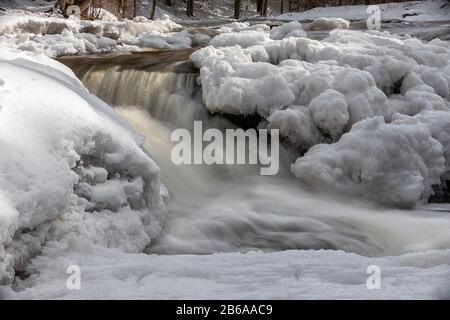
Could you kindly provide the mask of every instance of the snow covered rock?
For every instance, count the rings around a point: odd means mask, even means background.
[[[309,25],[309,29],[310,31],[314,31],[331,30],[336,28],[343,29],[348,29],[350,25],[350,21],[340,18],[326,18],[322,17],[316,19]]]
[[[15,272],[20,271],[26,261],[39,251],[43,242],[53,239],[79,238],[85,241],[128,252],[141,252],[158,233],[165,210],[163,198],[166,192],[159,179],[159,168],[141,148],[142,138],[120,117],[109,107],[86,90],[68,68],[44,56],[30,56],[19,52],[2,51],[0,58],[0,158],[0,283],[11,282]]]
[[[293,102],[295,97],[290,90],[287,83],[279,73],[276,66],[265,62],[251,63],[251,58],[237,46],[217,49],[211,46],[209,46],[196,52],[190,57],[197,65],[204,64],[201,70],[203,89],[203,98],[208,108],[212,112],[224,112],[232,114],[251,114],[258,113],[268,117],[271,112],[271,108],[278,109],[282,106]]]
[[[343,135],[339,141],[333,144],[319,144],[311,148],[304,156],[299,158],[292,167],[293,174],[304,183],[325,190],[330,190],[357,195],[384,203],[406,206],[410,206],[421,200],[427,199],[432,192],[432,186],[440,183],[440,177],[445,172],[443,150],[442,145],[432,137],[430,130],[418,120],[411,117],[405,116],[387,125],[382,117],[375,117],[361,121],[354,125],[349,133]]]
[[[195,46],[204,46],[208,44],[211,39],[211,38],[209,35],[201,33],[196,33],[192,35],[192,45]]]
[[[173,49],[171,50],[190,48],[192,43],[191,35],[185,30],[176,33],[166,34],[159,34],[157,33],[145,34],[138,38],[139,44],[140,47],[160,49]],[[135,39],[134,38],[130,44],[134,44]]]
[[[246,22],[232,22],[232,23],[224,25],[217,30],[221,33],[239,32],[252,30],[255,31],[269,31],[270,27],[265,24],[260,24],[250,25],[250,23]]]
[[[315,125],[327,133],[334,138],[338,137],[343,132],[347,125],[350,118],[349,113],[348,104],[344,95],[332,89],[328,89],[313,99],[309,105]]]
[[[286,139],[287,144],[302,152],[304,152],[314,145],[326,140],[313,122],[312,115],[309,109],[303,106],[292,106],[284,110],[276,111],[269,116],[267,120],[269,129],[279,129],[282,137]]]
[[[237,32],[233,32],[223,33],[216,36],[212,39],[209,44],[215,47],[221,47],[238,45],[243,48],[265,43],[270,38],[267,32],[256,30],[247,30],[245,31]]]
[[[306,33],[303,29],[301,23],[293,21],[270,29],[267,25],[262,25],[258,24],[250,26],[248,23],[240,23],[236,22],[231,24],[228,26],[221,27],[219,30],[220,34],[214,37],[209,44],[215,47],[221,47],[238,45],[242,48],[248,48],[248,47],[270,43],[270,39],[275,40],[279,40],[291,37],[307,37]]]
[[[404,206],[425,201],[433,192],[433,186],[443,184],[448,178],[448,139],[445,133],[448,123],[446,116],[439,119],[438,114],[446,115],[450,111],[450,44],[437,39],[426,43],[413,38],[402,38],[385,32],[373,31],[365,32],[335,29],[323,40],[319,41],[300,36],[287,37],[287,30],[300,30],[297,23],[273,29],[265,41],[244,41],[237,35],[255,31],[245,31],[220,35],[229,37],[222,43],[215,43],[213,38],[209,46],[192,54],[191,59],[200,70],[204,103],[210,112],[237,114],[259,114],[270,128],[278,128],[282,137],[300,155],[317,143],[337,143],[313,148],[291,168],[300,180],[328,190],[338,190],[351,195],[362,195],[377,201]],[[423,159],[413,163],[393,166],[391,162],[406,161],[411,157]],[[362,167],[367,167],[361,181],[353,179]],[[368,147],[371,134],[376,136],[376,146]],[[347,154],[358,155],[364,164],[350,158]],[[369,157],[374,157],[376,162],[368,164],[364,162]],[[370,169],[371,164],[379,171],[376,175]],[[235,34],[238,40],[226,42]],[[401,115],[410,116],[412,120],[401,119]],[[329,158],[326,154],[332,154],[336,148],[335,157]],[[355,144],[345,144],[340,138]],[[415,143],[406,143],[411,138]],[[340,152],[346,148],[350,152]]]

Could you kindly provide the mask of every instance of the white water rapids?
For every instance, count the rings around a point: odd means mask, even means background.
[[[184,63],[168,60],[167,53],[150,57],[138,57],[131,63],[124,63],[123,57],[106,59],[96,58],[95,63],[75,63],[69,59],[65,61],[92,92],[109,103],[141,133],[146,137],[145,148],[161,169],[162,178],[170,193],[169,213],[161,236],[147,249],[147,253],[172,254],[192,253],[199,254],[251,250],[276,251],[290,249],[337,249],[369,256],[399,255],[406,252],[450,248],[450,215],[446,212],[427,210],[402,210],[382,208],[369,204],[306,191],[290,174],[289,168],[291,159],[285,150],[281,151],[280,173],[276,176],[259,176],[255,166],[242,166],[174,165],[170,159],[170,152],[174,144],[170,139],[171,130],[180,127],[190,128],[194,120],[203,120],[210,127],[221,129],[237,126],[225,118],[209,115],[201,102],[201,89],[196,82],[197,73]],[[179,60],[186,58],[186,52],[181,52]]]

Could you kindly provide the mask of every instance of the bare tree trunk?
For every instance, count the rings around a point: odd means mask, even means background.
[[[262,4],[264,0],[257,0],[257,12],[260,13],[261,13],[262,8]]]
[[[234,5],[234,18],[236,19],[240,19],[241,7],[241,0],[235,0]]]
[[[136,17],[137,15],[137,10],[138,12],[137,7],[137,0],[134,0],[134,11],[133,16]]]
[[[280,0],[280,13],[283,14],[284,12],[284,0]]]
[[[193,10],[194,12],[194,0],[187,0],[187,7],[186,14],[188,17],[192,17],[194,13]]]
[[[150,17],[151,20],[153,20],[155,16],[156,8],[156,4],[157,0],[153,0],[152,5]]]
[[[263,2],[261,10],[261,16],[267,16],[268,6],[268,4],[269,0],[263,0]]]

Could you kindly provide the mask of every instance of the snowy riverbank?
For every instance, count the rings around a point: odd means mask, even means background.
[[[29,13],[20,16],[14,11],[0,14],[0,45],[22,51],[39,52],[51,57],[70,55],[81,55],[114,52],[130,52],[155,49],[176,49],[189,48],[205,41],[210,41],[208,36],[197,34],[190,34],[186,31],[181,31],[181,26],[171,20],[167,16],[153,21],[140,16],[132,20],[116,21],[87,21],[75,19],[65,19],[58,16]]]
[[[159,181],[159,168],[141,148],[142,138],[119,116],[107,105],[87,91],[71,71],[62,65],[42,55],[33,55],[3,50],[0,54],[0,190],[0,283],[8,285],[30,259],[41,251],[41,245],[47,241],[74,238],[128,252],[141,252],[161,230],[161,221],[165,213],[165,206],[163,199],[168,193]]]
[[[448,1],[442,0],[429,0],[427,1],[415,1],[405,2],[387,3],[376,5],[380,8],[381,18],[382,21],[390,21],[394,20],[405,21],[450,21],[450,5]],[[296,20],[300,21],[307,20],[313,20],[320,17],[331,18],[342,18],[353,21],[358,20],[366,20],[373,11],[369,14],[367,5],[357,5],[355,6],[323,7],[314,8],[310,10],[302,12],[294,12],[286,13],[276,16],[275,19],[280,20]]]
[[[5,287],[0,293],[7,299],[270,299],[450,299],[450,254],[449,250],[423,252],[395,257],[369,258],[339,251],[310,250],[269,253],[255,252],[246,254],[234,253],[207,255],[176,255],[172,256],[125,254],[99,248],[86,248],[73,244],[58,247],[52,243],[47,251],[53,255],[39,257],[33,261],[32,268],[40,273],[21,283],[24,290],[16,293]],[[81,290],[67,290],[65,285],[67,276],[65,267],[73,264],[82,266]],[[366,282],[369,276],[366,269],[373,264],[381,268],[381,281],[382,285],[380,289],[368,289]]]

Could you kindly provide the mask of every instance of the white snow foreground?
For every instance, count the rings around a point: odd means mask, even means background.
[[[167,193],[159,178],[159,168],[141,148],[142,138],[107,105],[89,93],[66,67],[42,55],[31,56],[24,53],[1,51],[0,58],[0,284],[8,284],[13,280],[15,272],[20,273],[30,258],[39,253],[42,244],[47,241],[77,238],[87,243],[95,244],[128,252],[141,252],[160,231],[160,223],[165,212],[164,198]]]
[[[67,55],[78,55],[100,53],[115,51],[138,51],[144,48],[165,49],[178,49],[191,47],[195,35],[191,35],[186,31],[180,31],[182,27],[165,16],[155,21],[149,20],[144,17],[137,17],[132,20],[118,21],[81,21],[74,18],[66,19],[53,16],[33,15],[25,12],[21,15],[14,15],[14,11],[0,16],[0,43],[5,46],[23,51],[40,52],[52,57]]]
[[[448,299],[450,295],[450,250],[429,251],[393,257],[370,258],[340,251],[320,250],[301,250],[266,253],[259,252],[204,255],[161,255],[127,254],[102,248],[84,247],[81,242],[61,243],[52,242],[47,245],[43,255],[33,259],[30,270],[39,271],[24,281],[18,281],[19,290],[15,292],[10,288],[0,288],[0,292],[4,299],[318,299]],[[72,264],[80,266],[81,290],[69,290],[66,286],[68,275],[65,269]],[[373,271],[369,266],[381,270],[380,289],[368,289],[367,282]]]
[[[246,30],[231,34],[224,33],[212,39],[210,45],[192,54],[191,59],[200,70],[204,103],[211,112],[248,115],[259,114],[269,128],[278,128],[288,144],[299,154],[309,151],[292,166],[293,173],[302,181],[317,188],[340,191],[363,196],[380,202],[409,206],[425,200],[433,193],[432,187],[449,178],[450,148],[447,132],[450,128],[450,44],[438,39],[425,43],[413,38],[401,38],[385,32],[365,32],[335,29],[322,42],[290,34],[294,26],[298,35],[302,30],[299,22],[291,22],[269,32],[262,30]],[[285,29],[290,32],[278,32]]]

